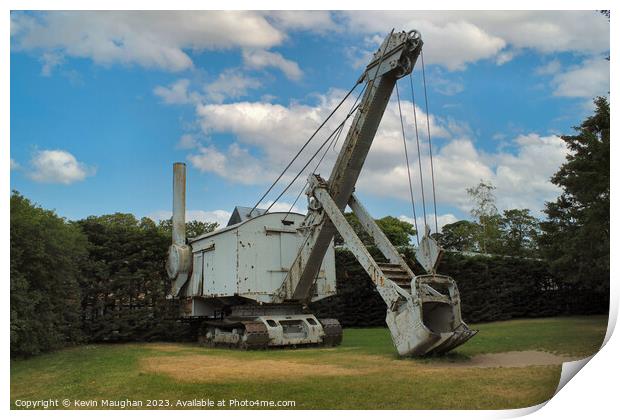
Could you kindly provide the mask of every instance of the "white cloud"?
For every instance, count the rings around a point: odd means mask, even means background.
[[[484,153],[476,149],[474,143],[466,138],[457,138],[436,149],[433,156],[435,172],[436,194],[438,205],[446,205],[458,208],[467,213],[471,207],[471,201],[465,189],[475,185],[483,180],[492,182],[496,187],[497,206],[500,210],[515,208],[529,208],[535,213],[541,210],[545,202],[557,196],[560,190],[549,181],[551,177],[565,160],[567,149],[565,143],[557,136],[542,136],[535,134],[521,135],[512,141],[516,147],[516,153]],[[406,166],[395,159],[391,165],[369,171],[365,169],[358,183],[359,188],[378,196],[386,196],[409,200]],[[423,162],[424,186],[427,210],[432,209],[432,189],[428,154],[423,153]],[[421,209],[422,200],[417,157],[411,160],[411,169],[416,206]]]
[[[249,90],[259,88],[261,85],[260,81],[254,78],[243,75],[238,69],[227,69],[220,74],[216,80],[206,85],[204,89],[209,100],[216,102],[222,102],[227,99],[236,99],[247,95]]]
[[[537,67],[535,70],[535,74],[540,75],[553,75],[557,74],[560,70],[562,66],[561,67],[561,63],[558,59],[554,59],[541,66]]]
[[[305,31],[322,32],[330,30],[339,31],[338,25],[333,21],[331,12],[327,11],[296,11],[289,10],[285,11],[281,10],[279,11],[272,11],[267,13],[268,18],[272,23],[279,28],[290,30],[301,30]]]
[[[61,56],[88,58],[101,65],[123,64],[175,71],[187,70],[194,64],[187,51],[217,50],[237,48],[255,52],[248,61],[259,68],[278,67],[290,78],[299,79],[302,73],[297,64],[268,49],[281,45],[292,31],[311,31],[323,34],[344,31],[365,36],[366,48],[344,47],[352,57],[363,57],[385,36],[387,28],[421,30],[426,46],[425,58],[428,63],[441,65],[451,70],[459,70],[478,60],[491,59],[501,65],[512,58],[516,50],[531,49],[541,53],[573,52],[586,55],[597,55],[609,51],[609,22],[596,11],[555,11],[353,11],[339,12],[317,11],[128,11],[114,12],[88,11],[74,12],[58,11],[33,14],[18,12],[11,13],[12,47],[17,50],[42,51],[51,55],[44,62],[44,73],[51,71]]]
[[[41,71],[42,76],[51,76],[52,72],[53,72],[54,68],[58,67],[64,60],[63,55],[56,52],[48,52],[42,53],[41,60],[43,64]]]
[[[502,51],[496,56],[495,61],[498,66],[500,66],[512,60],[515,56],[515,52],[513,51]]]
[[[282,167],[310,136],[346,93],[339,90],[331,90],[325,95],[317,95],[318,103],[311,105],[294,102],[287,106],[263,102],[241,102],[226,104],[205,104],[197,106],[197,115],[201,126],[205,133],[217,132],[234,134],[239,142],[248,146],[260,148],[263,155],[261,160],[267,166]],[[381,124],[381,133],[385,136],[389,136],[391,141],[377,147],[386,147],[392,151],[400,151],[402,143],[399,114],[396,102],[391,100]],[[313,152],[332,130],[337,127],[353,104],[352,95],[315,139],[307,152]],[[405,122],[409,130],[413,125],[412,102],[401,99]],[[448,129],[431,115],[431,129],[435,136],[445,138],[448,134]],[[425,122],[425,115],[418,107],[417,113],[419,123]],[[310,156],[302,154],[301,161]],[[329,154],[327,159],[334,159],[333,154]],[[344,133],[339,143],[343,143]]]
[[[443,95],[448,96],[452,96],[462,92],[465,89],[463,83],[454,78],[450,78],[450,79],[438,76],[434,76],[430,81],[433,88],[438,92]]]
[[[186,220],[188,221],[215,222],[219,223],[219,227],[225,227],[232,213],[225,210],[218,209],[218,210],[207,211],[201,210],[186,210]],[[156,221],[166,220],[172,218],[172,212],[168,210],[158,210],[146,216]]]
[[[598,95],[606,96],[610,89],[610,72],[609,61],[602,57],[586,60],[578,66],[574,66],[561,73],[556,74],[552,81],[555,96],[591,98]]]
[[[185,50],[216,50],[234,48],[269,48],[280,44],[286,35],[270,23],[265,15],[251,11],[124,11],[120,12],[96,11],[53,11],[34,15],[19,12],[11,13],[11,32],[14,48],[21,50],[54,50],[68,56],[92,59],[96,64],[109,65],[115,64],[134,65],[180,72],[193,66],[193,62]]]
[[[437,217],[437,225],[440,232],[444,226],[448,224],[454,223],[459,220],[456,216],[450,213],[445,214],[439,214]],[[425,231],[425,227],[424,217],[416,215],[417,227],[418,227],[420,239],[424,235]],[[434,214],[431,212],[427,214],[427,220],[428,226],[432,233],[435,232],[435,223]],[[415,226],[416,225],[413,218],[405,215],[400,215],[398,219],[409,223]]]
[[[312,105],[293,102],[287,106],[263,102],[240,102],[224,104],[199,104],[196,108],[198,122],[204,134],[225,133],[234,135],[234,142],[224,149],[214,144],[198,145],[188,157],[188,161],[202,172],[213,173],[232,182],[248,185],[266,185],[274,179],[344,95],[342,91],[330,90],[326,95],[316,95],[317,103]],[[548,180],[565,159],[566,150],[564,142],[556,136],[541,136],[533,134],[512,139],[516,152],[504,153],[500,147],[496,153],[480,152],[471,139],[472,133],[466,124],[430,115],[431,134],[435,142],[434,161],[438,205],[449,205],[468,212],[471,202],[465,190],[483,180],[489,180],[498,187],[498,204],[500,208],[526,207],[536,211],[542,208],[543,202],[553,198],[558,190]],[[409,201],[409,194],[399,114],[396,101],[391,101],[388,105],[358,182],[359,190],[378,196],[387,196]],[[273,193],[281,191],[338,124],[352,105],[354,99],[349,99],[320,133],[282,179]],[[401,98],[416,201],[421,203],[421,189],[411,101]],[[432,201],[432,190],[425,124],[426,115],[418,107],[417,112],[427,208]],[[336,148],[328,152],[318,172],[327,178],[346,133],[346,128]],[[307,175],[316,165],[317,157],[284,197],[293,197],[302,187]]]
[[[30,163],[32,168],[28,175],[32,180],[43,183],[58,183],[67,185],[75,182],[84,180],[86,177],[94,174],[95,170],[80,162],[69,152],[61,150],[42,150],[35,153]]]
[[[262,69],[270,67],[278,68],[284,73],[287,78],[294,80],[298,80],[302,77],[303,73],[296,62],[286,59],[279,53],[258,49],[260,50],[243,50],[243,61],[246,66],[253,69]]]
[[[183,134],[180,138],[177,144],[177,148],[180,149],[193,149],[199,146],[199,142],[195,135],[191,134]]]
[[[10,160],[10,169],[11,171],[15,170],[19,170],[21,167],[21,165],[16,161],[12,158]]]
[[[416,29],[421,31],[425,44],[425,59],[427,63],[438,64],[452,70],[462,69],[469,63],[484,59],[494,59],[499,66],[512,58],[516,50],[531,49],[544,54],[559,52],[574,52],[587,55],[598,54],[609,50],[609,24],[603,16],[593,11],[349,11],[341,13],[349,32],[357,33],[386,35],[386,28],[394,27],[398,30]]]
[[[507,45],[504,40],[487,32],[483,29],[461,18],[446,13],[389,11],[355,12],[344,12],[350,32],[379,33],[385,36],[386,28],[394,27],[398,30],[406,30],[415,29],[420,31],[426,46],[424,50],[424,57],[427,64],[439,64],[451,70],[463,70],[467,64],[481,59],[490,58],[499,53]]]
[[[197,93],[188,91],[190,81],[186,79],[180,79],[173,83],[169,87],[157,86],[154,90],[154,94],[162,99],[164,103],[180,105],[185,104],[195,103],[200,100],[200,96]]]
[[[307,213],[307,208],[301,208],[299,204],[292,205],[292,203],[282,201],[278,201],[274,205],[272,200],[265,202],[258,207],[265,209],[272,205],[272,206],[269,212],[289,212],[303,214]],[[303,196],[299,198],[305,202],[307,196],[303,195]]]
[[[186,210],[186,221],[217,222],[220,228],[226,226],[233,212],[226,210],[219,209],[215,210]],[[172,218],[172,212],[169,210],[157,210],[146,216],[155,221],[166,220]],[[285,202],[277,202],[270,210],[270,212],[288,212],[291,208],[291,203]],[[292,208],[291,212],[296,213],[305,214],[306,210],[295,205]],[[274,202],[269,201],[265,203],[263,203],[258,207],[265,209]],[[232,203],[231,208],[235,205]]]
[[[228,99],[237,99],[247,95],[249,90],[258,88],[262,85],[258,79],[244,75],[239,69],[230,68],[225,70],[213,81],[204,85],[201,93],[192,89],[190,80],[186,79],[180,79],[172,83],[168,86],[156,86],[152,92],[161,99],[165,104],[174,105],[197,104],[207,101],[220,103]]]
[[[232,143],[224,153],[213,146],[200,146],[196,153],[190,154],[187,158],[191,164],[202,172],[209,172],[214,173],[223,178],[238,183],[248,185],[265,183],[265,175],[270,172],[265,170],[260,160],[251,155],[247,149],[242,147],[236,143]]]

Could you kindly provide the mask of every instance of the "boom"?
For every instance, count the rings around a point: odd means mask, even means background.
[[[338,208],[343,211],[348,203],[385,110],[397,80],[411,72],[423,45],[420,35],[417,31],[393,33],[393,31],[386,38],[365,70],[361,78],[367,85],[365,92],[328,181],[328,191]],[[292,292],[292,300],[304,301],[308,299],[319,267],[327,249],[334,236],[336,229],[332,221],[323,213],[310,212],[304,224],[311,230],[309,237],[290,270],[285,283]]]

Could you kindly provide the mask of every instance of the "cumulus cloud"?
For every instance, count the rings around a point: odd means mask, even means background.
[[[272,201],[268,201],[265,203],[261,203],[260,208],[267,208],[270,206],[272,206],[269,211],[273,213],[276,212],[289,212],[303,214],[307,214],[307,208],[302,208],[301,204],[297,203],[294,205],[291,203],[283,201],[279,201],[275,203]],[[299,199],[305,201],[305,195]]]
[[[564,142],[558,136],[541,136],[537,134],[521,135],[511,141],[516,148],[516,153],[484,153],[478,150],[472,140],[465,138],[453,139],[435,151],[433,158],[435,171],[436,195],[438,205],[449,205],[468,213],[471,207],[471,201],[465,189],[475,185],[483,180],[492,182],[496,187],[497,204],[499,209],[528,208],[535,212],[540,211],[545,202],[556,197],[560,190],[549,180],[565,160],[567,150]],[[377,195],[405,199],[409,199],[409,193],[406,166],[403,162],[364,172],[359,182],[359,188]],[[432,190],[429,157],[423,153],[422,159],[424,182],[420,185],[418,161],[415,157],[411,163],[414,191],[417,205],[421,206],[421,192],[423,184],[428,211],[432,202]]]
[[[51,52],[46,52],[42,54],[41,59],[43,65],[40,73],[44,76],[51,76],[53,70],[57,67],[62,63],[64,59],[63,55],[56,52],[49,51]]]
[[[211,223],[213,222],[217,222],[220,228],[226,226],[233,212],[221,209],[211,210],[186,210],[186,221],[198,221]],[[276,202],[270,210],[270,212],[287,212],[290,210],[294,213],[306,214],[306,210],[287,202]],[[151,213],[146,216],[155,221],[166,220],[172,218],[172,212],[169,210],[158,210]],[[269,201],[260,205],[259,208],[266,208],[274,202]],[[240,203],[240,205],[251,205],[248,203]]]
[[[21,167],[21,165],[16,161],[12,158],[10,160],[10,169],[11,171],[20,169]]]
[[[329,30],[339,31],[339,27],[332,18],[332,13],[328,11],[294,11],[290,10],[286,11],[285,10],[267,12],[267,18],[279,28],[289,30],[298,30],[318,32],[325,32]]]
[[[401,215],[397,218],[416,226],[416,221],[419,232],[420,239],[424,235],[425,231],[425,222],[423,216],[416,216],[415,222],[413,217],[408,216],[404,215]],[[445,225],[453,223],[461,219],[450,213],[445,214],[439,214],[437,217],[437,226],[440,232]],[[435,232],[435,223],[434,214],[431,212],[427,214],[427,218],[426,222],[428,226],[432,233]]]
[[[303,73],[296,62],[286,59],[279,53],[263,50],[245,50],[243,53],[244,64],[251,69],[262,69],[270,67],[276,68],[282,71],[288,79],[298,80],[302,77]]]
[[[235,99],[246,96],[251,89],[255,89],[260,87],[261,83],[258,79],[244,75],[239,69],[227,69],[221,73],[216,80],[206,85],[204,89],[208,99],[214,102],[222,102],[227,99]]]
[[[200,210],[186,210],[186,221],[196,221],[212,223],[213,222],[217,222],[220,227],[225,227],[232,213],[229,211],[219,209],[210,211]],[[153,212],[146,216],[155,221],[166,220],[172,218],[172,212],[168,210],[159,210]]]
[[[541,53],[572,52],[589,55],[602,53],[609,50],[609,23],[595,11],[348,11],[341,14],[348,31],[356,33],[385,35],[386,28],[394,27],[398,30],[416,29],[421,31],[425,44],[425,59],[428,63],[441,65],[451,70],[459,70],[465,68],[467,64],[484,59],[493,59],[500,65],[512,59],[516,51],[523,49],[531,49]]]
[[[185,50],[216,50],[234,48],[269,48],[280,44],[285,39],[285,33],[272,25],[264,15],[258,12],[246,11],[126,11],[119,12],[97,11],[55,11],[35,14],[16,12],[11,14],[11,33],[14,48],[21,50],[53,50],[68,56],[92,59],[96,63],[104,65],[118,64],[135,65],[172,71],[180,71],[193,67],[193,62]]]
[[[462,92],[465,88],[462,82],[457,79],[453,78],[446,78],[439,76],[433,76],[430,83],[434,90],[443,95],[448,96],[452,96]]]
[[[71,12],[55,11],[39,13],[15,12],[11,14],[12,47],[18,50],[41,51],[50,55],[44,61],[43,73],[51,71],[65,56],[88,58],[101,65],[124,64],[174,71],[186,70],[194,65],[187,51],[216,50],[239,48],[246,50],[248,64],[258,68],[275,67],[280,69],[291,79],[299,79],[302,73],[297,64],[269,50],[282,44],[292,31],[311,31],[323,34],[342,31],[362,35],[368,40],[366,49],[344,50],[362,64],[384,36],[387,28],[420,29],[426,43],[425,58],[428,63],[441,65],[451,70],[459,70],[478,60],[493,59],[499,65],[511,60],[517,50],[530,49],[543,53],[572,52],[588,55],[596,55],[609,51],[609,23],[595,11],[350,11],[340,12],[318,11],[135,11],[110,12],[92,11]]]
[[[177,148],[180,149],[192,149],[196,148],[200,144],[198,140],[195,135],[186,133],[181,136],[177,144]]]
[[[163,103],[171,105],[177,105],[198,104],[206,101],[220,103],[229,99],[237,99],[247,95],[251,89],[255,89],[260,87],[261,83],[258,79],[244,75],[239,69],[227,69],[220,73],[216,79],[211,82],[204,84],[201,91],[196,90],[191,87],[192,83],[187,79],[180,79],[167,86],[156,86],[152,92],[161,99]]]
[[[552,80],[555,96],[590,98],[599,95],[607,96],[610,88],[610,72],[609,61],[601,56],[597,58],[588,59],[579,65],[571,67],[564,72],[556,73]]]
[[[33,181],[44,183],[55,183],[67,185],[76,182],[84,180],[87,176],[94,175],[95,169],[88,166],[78,161],[71,153],[61,150],[42,150],[36,152],[31,160],[31,169],[28,175]]]
[[[198,121],[205,134],[220,133],[233,134],[235,141],[225,149],[215,145],[199,146],[189,155],[188,161],[201,171],[213,173],[225,179],[244,184],[265,184],[276,178],[280,171],[339,101],[344,93],[338,90],[331,90],[327,94],[318,96],[316,105],[293,102],[287,106],[262,102],[241,102],[225,104],[201,104],[196,107]],[[549,179],[565,159],[566,151],[565,143],[558,137],[530,134],[504,140],[514,146],[513,153],[498,151],[491,153],[478,150],[467,125],[430,115],[429,119],[435,143],[434,162],[438,205],[448,205],[468,212],[471,202],[465,190],[483,180],[492,181],[498,188],[498,207],[503,208],[527,207],[537,212],[545,201],[553,198],[559,192]],[[410,200],[398,107],[396,101],[391,101],[388,105],[358,182],[358,190],[375,195]],[[421,191],[424,186],[427,205],[431,204],[430,164],[424,124],[426,116],[421,109],[417,109],[421,150],[421,160],[418,156],[411,101],[401,98],[407,142],[416,201],[421,203]],[[284,186],[309,158],[318,146],[337,125],[352,105],[352,98],[327,126],[281,181]],[[318,172],[327,177],[344,139],[344,133],[337,146],[328,152]],[[301,189],[306,175],[302,175],[290,191],[293,195]],[[420,161],[425,182],[420,183],[419,173]],[[314,163],[305,170],[304,174],[315,168]]]
[[[562,66],[561,67],[561,63],[558,59],[554,59],[554,60],[549,61],[543,65],[540,66],[535,69],[535,74],[540,75],[553,75],[557,74],[560,70]]]
[[[186,79],[181,79],[176,81],[167,87],[161,86],[157,86],[153,91],[155,95],[161,98],[164,103],[178,105],[194,103],[200,100],[200,96],[195,92],[191,92],[188,90],[190,83],[190,81]]]
[[[223,178],[238,183],[247,185],[260,184],[264,183],[265,175],[271,172],[265,170],[262,162],[249,153],[248,149],[242,147],[236,143],[231,143],[226,151],[222,151],[213,146],[200,146],[196,153],[191,154],[187,157],[191,164],[202,172],[207,172],[214,173]]]
[[[349,30],[353,32],[378,33],[385,35],[386,28],[394,27],[398,30],[416,29],[421,32],[425,43],[430,47],[425,48],[424,57],[427,63],[442,65],[450,70],[463,70],[467,64],[478,60],[492,57],[499,53],[507,44],[504,40],[487,32],[483,29],[461,18],[444,14],[391,11],[356,12],[344,12]],[[432,44],[438,47],[431,48]]]

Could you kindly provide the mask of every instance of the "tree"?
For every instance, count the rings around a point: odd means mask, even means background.
[[[529,209],[512,209],[510,210],[505,210],[499,224],[499,228],[501,233],[502,250],[502,254],[514,256],[537,256],[537,244],[540,228],[540,224],[538,220],[530,214]]]
[[[552,178],[552,182],[562,188],[562,192],[556,201],[547,203],[545,211],[548,219],[541,225],[543,232],[540,242],[544,254],[549,261],[554,272],[567,282],[604,291],[609,289],[610,261],[610,111],[608,99],[601,97],[594,99],[595,109],[594,115],[586,118],[580,126],[574,128],[576,135],[561,136],[569,150],[566,161]]]
[[[437,236],[439,244],[446,250],[470,252],[474,252],[478,250],[478,246],[477,241],[481,227],[476,223],[465,220],[461,220],[454,223],[445,225],[441,228],[441,233]]]
[[[405,246],[410,245],[411,237],[415,235],[416,231],[414,227],[411,223],[401,220],[392,216],[387,216],[380,219],[376,220],[377,224],[393,245],[398,246]]]
[[[483,253],[494,253],[498,252],[501,246],[499,240],[500,235],[499,228],[500,217],[495,202],[495,198],[493,191],[496,187],[489,182],[485,182],[481,180],[479,184],[466,190],[473,202],[473,206],[470,212],[472,216],[476,219],[480,227],[477,243],[478,243],[479,251]]]
[[[410,237],[416,234],[414,226],[410,223],[391,216],[387,216],[380,219],[374,219],[377,224],[393,245],[398,246],[405,246],[410,245]],[[344,216],[362,242],[367,246],[371,246],[375,245],[371,237],[363,227],[355,214],[351,212],[346,212]],[[344,242],[340,235],[336,233],[335,240],[336,245],[342,245]]]
[[[86,239],[79,229],[51,211],[42,209],[16,191],[11,194],[10,215],[10,239],[11,245],[10,262],[10,328],[11,356],[32,355],[59,348],[65,345],[81,341],[80,290],[78,283],[80,265],[86,255]]]
[[[213,231],[219,227],[219,222],[206,222],[193,220],[186,223],[186,234],[188,238],[194,238],[199,236]],[[172,218],[168,218],[170,219],[161,220],[158,225],[159,229],[166,234],[171,235],[172,229]]]

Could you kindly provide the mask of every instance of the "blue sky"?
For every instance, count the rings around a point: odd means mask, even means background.
[[[156,218],[167,217],[171,207],[171,168],[174,161],[188,162],[188,217],[223,222],[235,205],[253,205],[293,155],[354,82],[388,30],[419,29],[423,38],[440,224],[467,217],[470,204],[464,189],[484,179],[495,184],[498,208],[530,208],[537,216],[547,200],[552,200],[559,192],[548,180],[563,161],[567,150],[557,135],[569,133],[591,110],[592,97],[609,92],[609,23],[597,12],[405,12],[121,12],[115,13],[87,12],[11,13],[11,188],[70,219],[121,211]],[[394,94],[358,183],[357,191],[375,217],[390,215],[412,218],[396,102]],[[418,213],[422,214],[416,149],[408,78],[399,82]],[[427,139],[420,131],[427,210],[431,214]],[[304,182],[296,184],[274,209],[288,209]],[[413,74],[417,100],[424,98],[419,62]],[[338,150],[331,150],[319,172],[327,176]],[[418,122],[425,128],[427,114],[423,102],[418,101]],[[327,129],[311,144],[310,153],[326,138]],[[265,201],[273,200],[287,182],[282,182]],[[304,210],[304,198],[295,207]]]

